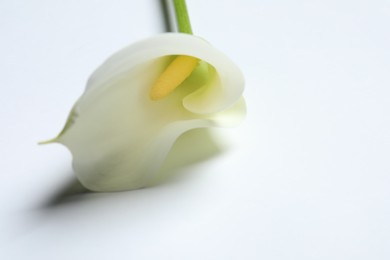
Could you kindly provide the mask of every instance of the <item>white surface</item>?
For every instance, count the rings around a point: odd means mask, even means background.
[[[153,188],[123,193],[59,195],[73,178],[70,153],[59,145],[37,146],[36,142],[53,136],[61,127],[72,104],[81,93],[88,75],[111,53],[130,43],[163,31],[158,1],[15,1],[0,1],[0,70],[1,137],[0,142],[0,259],[188,259],[301,259],[367,259],[384,260],[390,258],[390,191],[390,103],[390,47],[390,6],[388,1],[225,1],[221,9],[222,1],[188,1],[194,31],[222,50],[240,65],[246,77],[247,119],[239,128],[212,132],[226,139],[196,150],[189,146],[186,160],[195,161],[203,156],[202,151],[213,156],[184,167],[176,166],[175,177]]]

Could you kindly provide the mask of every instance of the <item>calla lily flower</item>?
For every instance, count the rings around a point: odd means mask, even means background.
[[[84,93],[75,104],[61,133],[50,142],[59,142],[69,148],[73,157],[73,168],[80,182],[87,188],[94,191],[118,191],[135,189],[147,186],[158,176],[160,168],[176,139],[185,132],[191,129],[209,127],[225,127],[234,126],[242,120],[245,114],[245,103],[242,97],[244,82],[242,74],[237,66],[226,56],[200,37],[179,33],[164,33],[134,44],[113,55],[96,70],[89,79]],[[192,72],[173,90],[161,97],[153,97],[158,91],[151,92],[157,80],[178,55],[197,59],[196,65]]]

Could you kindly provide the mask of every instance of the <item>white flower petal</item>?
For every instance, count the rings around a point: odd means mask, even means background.
[[[129,46],[115,54],[93,73],[88,82],[86,90],[75,105],[64,129],[56,140],[69,148],[73,156],[73,166],[76,174],[83,185],[94,191],[114,191],[134,189],[147,186],[155,176],[174,142],[184,132],[194,128],[218,126],[232,126],[241,120],[245,114],[245,104],[242,97],[244,82],[240,70],[224,55],[202,39],[191,35],[181,34],[163,34]],[[203,61],[193,74],[172,93],[160,101],[150,101],[149,92],[154,82],[171,60],[173,55],[187,55],[196,57]]]

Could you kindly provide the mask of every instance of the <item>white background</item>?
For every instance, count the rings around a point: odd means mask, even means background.
[[[70,1],[50,0],[1,0],[0,5],[0,175],[0,259],[179,259],[245,260],[326,259],[381,260],[390,259],[390,103],[390,32],[390,1],[312,1],[259,1],[255,0],[227,1],[187,0],[194,31],[231,57],[242,69],[246,78],[245,95],[249,113],[244,123],[233,129],[189,133],[180,145],[189,147],[182,163],[171,169],[172,177],[154,188],[118,193],[77,193],[83,189],[71,185],[74,179],[71,167],[71,157],[66,148],[59,145],[38,146],[37,142],[54,136],[60,130],[73,103],[83,91],[88,76],[103,60],[122,47],[164,31],[159,1],[99,0]],[[203,142],[198,148],[191,145],[191,139]]]

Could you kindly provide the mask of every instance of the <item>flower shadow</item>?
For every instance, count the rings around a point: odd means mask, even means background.
[[[74,175],[73,171],[71,174],[72,177],[57,190],[52,194],[49,197],[43,204],[41,207],[44,208],[52,208],[58,206],[62,204],[69,203],[82,200],[84,194],[91,193],[91,191],[90,191],[83,186],[77,179]]]
[[[227,149],[217,139],[213,134],[211,129],[203,128],[199,128],[188,131],[179,137],[174,144],[165,161],[155,181],[151,183],[150,187],[168,183],[183,174],[187,168],[199,163],[203,162],[224,152]],[[84,195],[95,193],[85,188],[77,179],[78,178],[72,176],[72,178],[67,182],[46,200],[42,208],[51,208],[65,204],[75,202],[80,202],[91,196],[86,196]]]

